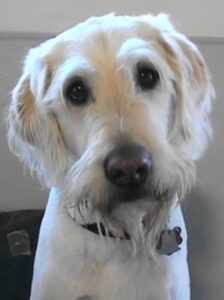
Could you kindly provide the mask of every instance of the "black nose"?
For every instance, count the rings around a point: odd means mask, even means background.
[[[148,176],[152,171],[152,159],[150,153],[146,149],[139,145],[134,143],[125,144],[113,150],[106,158],[104,164],[104,168],[106,176],[110,181],[118,187],[123,188],[134,188],[138,187],[146,182]]]

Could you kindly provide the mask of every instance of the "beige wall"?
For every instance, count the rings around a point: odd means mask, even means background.
[[[115,12],[119,14],[139,14],[151,12],[153,13],[164,12],[171,14],[179,29],[191,36],[207,36],[224,37],[224,0],[190,0],[186,1],[182,0],[117,0],[110,1],[104,0],[65,0],[61,1],[53,0],[1,0],[0,11],[0,31],[33,32],[49,32],[53,33],[63,31],[67,28],[93,15],[99,15],[111,12]]]

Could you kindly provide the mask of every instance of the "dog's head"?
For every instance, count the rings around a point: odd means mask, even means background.
[[[74,202],[83,218],[86,210],[99,211],[101,215],[109,215],[123,224],[125,213],[133,221],[137,208],[142,212],[151,210],[151,215],[157,215],[164,204],[168,212],[169,201],[176,192],[181,199],[195,180],[194,161],[201,156],[211,132],[208,116],[211,100],[214,94],[207,69],[203,59],[196,47],[185,37],[174,29],[166,15],[133,17],[108,15],[102,17],[92,18],[33,49],[29,53],[25,62],[24,72],[13,92],[13,99],[9,112],[9,127],[8,136],[10,147],[49,187],[55,185],[63,188],[65,196],[70,204]]]

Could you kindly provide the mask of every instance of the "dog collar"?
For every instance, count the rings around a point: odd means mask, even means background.
[[[167,229],[162,231],[158,240],[157,245],[157,250],[159,254],[164,255],[171,255],[176,252],[180,250],[179,244],[180,245],[181,244],[183,240],[181,236],[181,228],[179,227],[175,227],[172,229]],[[82,227],[95,234],[106,236],[112,238],[116,238],[111,232],[106,230],[104,225],[102,223],[96,224],[98,223],[92,223],[90,224],[80,224]],[[121,240],[130,240],[131,238],[129,234],[125,232],[124,231],[124,236],[118,238]]]
[[[96,234],[109,237],[112,238],[116,238],[116,236],[111,232],[106,230],[104,225],[100,222],[99,224],[95,223],[87,224],[81,224],[82,227]],[[125,232],[124,231],[124,236],[120,236],[119,239],[124,240],[130,240],[131,238],[129,234]]]

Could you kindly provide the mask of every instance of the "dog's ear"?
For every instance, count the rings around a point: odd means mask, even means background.
[[[193,43],[181,33],[177,32],[171,23],[167,15],[162,14],[155,17],[155,22],[160,31],[158,40],[163,50],[163,54],[173,70],[175,71],[176,77],[173,83],[175,95],[178,120],[176,128],[173,133],[171,138],[174,144],[177,144],[185,150],[192,159],[196,159],[200,158],[207,144],[208,139],[211,137],[212,133],[209,117],[211,106],[211,102],[215,95],[209,72],[202,56],[195,44]]]
[[[12,100],[8,114],[8,139],[10,148],[20,159],[26,163],[31,170],[36,172],[38,177],[48,186],[58,183],[60,175],[65,170],[66,160],[65,150],[59,126],[54,113],[49,110],[47,101],[44,98],[51,83],[51,78],[52,74],[47,62],[47,57],[43,50],[43,45],[37,48],[31,49],[25,61],[23,74],[17,84],[12,93]]]
[[[176,90],[179,102],[179,116],[181,125],[182,135],[188,146],[188,151],[193,159],[197,159],[201,157],[209,139],[211,138],[212,134],[210,119],[211,103],[215,96],[215,94],[210,75],[207,67],[201,54],[196,46],[182,35],[178,34],[175,37],[181,50],[180,55],[181,66],[180,83],[179,90],[176,85]]]

